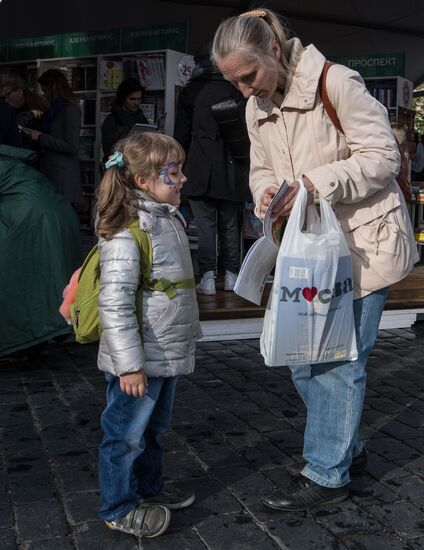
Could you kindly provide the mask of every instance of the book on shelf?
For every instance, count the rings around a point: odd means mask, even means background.
[[[142,103],[141,105],[140,103],[140,108],[149,124],[155,124],[155,110],[156,106],[155,103]]]
[[[95,173],[93,169],[81,169],[80,173],[81,175],[81,182],[82,190],[83,194],[94,195],[95,187]]]
[[[93,226],[93,214],[95,197],[93,195],[83,194],[82,199],[79,210],[80,228],[83,229],[92,230]]]
[[[288,190],[289,188],[286,181],[284,179],[278,191],[274,196],[266,212],[263,222],[263,235],[258,239],[254,243],[249,249],[244,259],[234,287],[234,292],[240,296],[260,306],[264,288],[271,271],[275,265],[285,223],[285,219],[281,216],[276,218],[273,214],[276,205]]]
[[[420,226],[415,229],[415,239],[417,243],[424,244],[424,226]]]
[[[100,63],[100,85],[102,89],[112,90],[116,90],[124,78],[123,65],[123,61],[101,60]]]
[[[151,107],[147,107],[154,113],[153,123],[161,126],[161,122],[163,122],[165,116],[164,107],[164,95],[162,91],[147,90],[143,92],[143,105],[151,105]]]
[[[95,125],[96,119],[96,98],[80,98],[79,103],[81,111],[81,117],[82,125]]]
[[[79,149],[79,156],[80,160],[92,160],[94,157],[94,144],[95,140],[94,129],[86,129],[82,128],[80,132]]]
[[[149,55],[137,56],[137,64],[138,78],[145,89],[163,89],[165,86],[165,63],[164,56],[160,54],[155,55]]]
[[[102,126],[105,120],[110,113],[111,113],[111,109],[113,101],[115,100],[115,96],[109,95],[105,96],[101,96],[100,101],[100,109],[99,122],[100,126]]]
[[[397,91],[396,84],[391,85],[390,83],[368,82],[367,87],[372,96],[388,108],[395,108],[397,104]]]
[[[68,82],[70,86],[73,91],[80,91],[95,90],[97,85],[97,76],[96,74],[97,70],[95,64],[79,64],[77,65],[71,65],[64,69]]]

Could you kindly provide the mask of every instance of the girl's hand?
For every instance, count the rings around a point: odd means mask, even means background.
[[[39,131],[27,128],[23,128],[22,131],[23,132],[28,135],[30,136],[30,137],[33,141],[37,141],[39,138],[41,134]]]
[[[138,370],[140,371],[128,373],[120,375],[120,387],[121,391],[132,397],[143,397],[148,386],[147,377],[143,370]]]

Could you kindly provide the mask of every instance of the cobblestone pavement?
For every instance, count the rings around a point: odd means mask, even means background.
[[[105,381],[96,368],[96,347],[73,344],[49,345],[49,354],[14,364],[0,363],[0,550],[118,550],[136,549],[185,550],[258,550],[279,549],[308,550],[346,549],[393,550],[424,548],[424,363],[424,323],[419,323],[413,329],[380,332],[378,342],[369,362],[368,385],[362,430],[370,455],[366,474],[352,483],[352,495],[348,501],[307,513],[285,513],[264,509],[259,498],[279,483],[287,480],[286,465],[300,458],[305,411],[285,368],[271,369],[264,368],[257,341],[241,341],[202,343],[199,347],[196,373],[179,381],[172,429],[166,437],[167,459],[167,476],[196,491],[197,502],[186,510],[173,513],[169,532],[157,539],[139,542],[134,538],[108,529],[97,519],[98,497],[96,473],[96,448],[100,439],[99,418],[104,402]]]

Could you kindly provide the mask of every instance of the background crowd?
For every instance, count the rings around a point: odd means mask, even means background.
[[[1,207],[8,210],[9,226],[0,228],[0,238],[8,251],[14,240],[11,235],[31,235],[34,241],[45,242],[44,253],[55,258],[54,262],[40,262],[28,237],[19,242],[20,255],[16,255],[12,263],[8,257],[1,274],[5,284],[16,288],[18,307],[10,307],[0,347],[0,358],[70,332],[57,313],[56,303],[60,303],[61,293],[73,271],[81,264],[82,256],[78,217],[82,201],[79,155],[81,112],[78,100],[74,94],[63,71],[50,68],[39,77],[38,82],[42,95],[34,92],[23,78],[17,77],[4,83],[0,103],[0,165],[13,165],[12,180],[17,191],[11,195],[11,182],[1,181]],[[221,74],[211,63],[209,51],[204,47],[196,57],[196,65],[190,82],[179,98],[175,126],[175,137],[184,148],[187,160],[184,170],[189,178],[183,192],[187,199],[188,221],[195,219],[198,235],[198,264],[201,280],[197,287],[197,293],[216,294],[215,279],[220,269],[225,277],[224,289],[233,290],[240,264],[243,203],[251,199],[248,183],[249,159],[249,142],[245,120],[245,99]],[[136,78],[127,78],[119,85],[110,111],[101,128],[102,148],[98,161],[100,175],[104,175],[104,164],[113,152],[115,144],[134,130],[152,130],[140,107],[143,100],[143,87]],[[42,301],[48,306],[36,322],[31,315],[36,308],[21,296],[32,293],[35,297],[50,293],[50,298]],[[37,279],[16,279],[11,275],[17,271],[24,273],[25,269],[38,272]],[[31,215],[18,215],[17,196],[25,197],[25,204]],[[50,219],[47,223],[32,223],[36,217]],[[49,196],[40,210],[38,201],[43,196]],[[22,324],[28,329],[27,334],[20,328]],[[30,181],[35,183],[31,186],[25,186]]]

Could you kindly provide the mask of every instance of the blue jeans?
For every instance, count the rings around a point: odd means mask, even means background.
[[[354,457],[362,451],[363,445],[359,435],[359,427],[362,413],[366,383],[366,365],[368,356],[374,345],[388,290],[386,287],[353,302],[358,352],[358,360],[350,362],[338,362],[310,365],[300,365],[291,367],[293,381],[307,409],[307,418],[304,439],[303,456],[307,463],[302,472],[304,476],[324,487],[339,487],[348,484],[350,479],[348,470]]]
[[[111,521],[127,513],[138,505],[141,499],[160,493],[163,488],[163,451],[157,437],[168,428],[172,414],[174,395],[177,378],[148,378],[148,393],[142,398],[131,397],[121,391],[118,377],[111,374],[106,374],[107,386],[107,405],[101,416],[101,424],[104,434],[103,439],[99,447],[99,481],[101,501],[100,515],[101,519]]]

